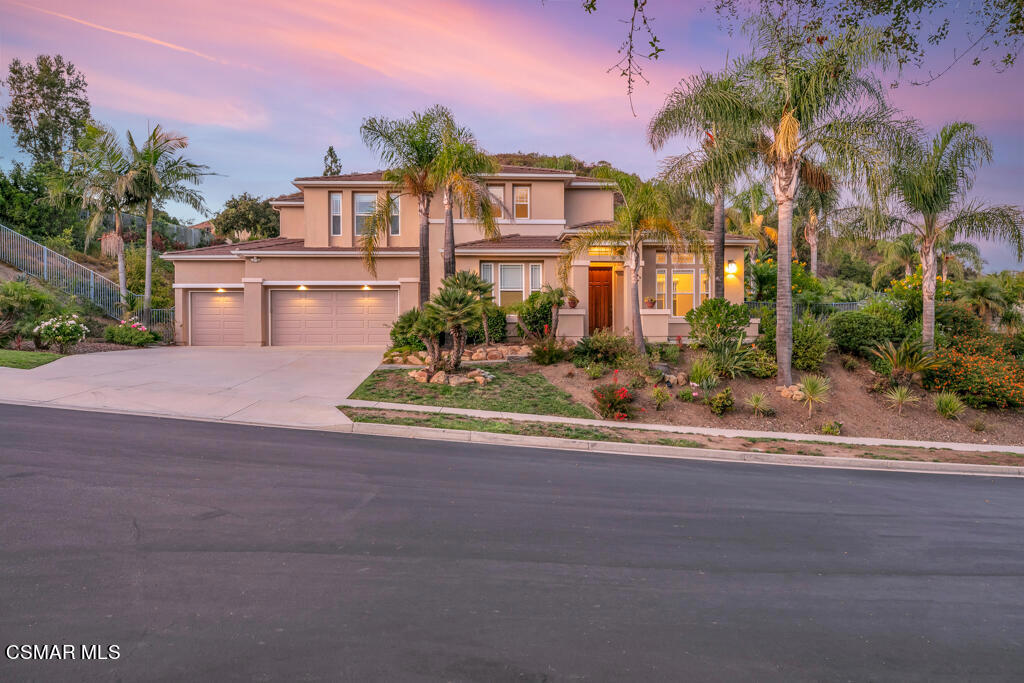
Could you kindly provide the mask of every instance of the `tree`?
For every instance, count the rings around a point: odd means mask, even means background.
[[[839,193],[829,180],[818,187],[803,184],[797,197],[796,210],[801,217],[804,237],[808,244],[810,251],[810,273],[813,277],[818,278],[818,255],[819,237],[827,230],[829,214],[836,208],[839,200]]]
[[[453,372],[459,368],[465,348],[467,335],[466,326],[479,317],[480,308],[479,300],[475,295],[460,287],[449,285],[442,287],[423,308],[422,318],[439,322],[451,338],[452,346],[444,366],[447,372]]]
[[[430,204],[437,186],[437,175],[434,168],[443,146],[443,124],[451,118],[448,110],[438,104],[421,113],[416,111],[408,119],[389,119],[375,116],[363,120],[360,131],[364,144],[376,151],[388,167],[382,176],[399,192],[416,197],[419,217],[419,299],[421,307],[430,299],[429,240],[429,218]],[[385,222],[381,215],[370,222],[360,241],[364,256],[364,262],[372,274],[376,272],[375,251],[386,235]],[[379,198],[377,214],[384,214],[382,207],[390,209],[391,198]]]
[[[563,287],[568,287],[568,279],[572,263],[586,254],[591,247],[608,246],[624,251],[624,266],[629,269],[627,296],[632,310],[631,328],[635,345],[641,352],[645,351],[640,309],[640,282],[642,277],[640,259],[644,242],[664,244],[675,251],[704,250],[704,237],[702,232],[690,225],[676,223],[671,220],[666,197],[657,184],[642,181],[632,175],[610,170],[597,176],[614,182],[623,200],[615,206],[614,220],[611,224],[591,227],[576,235],[568,242],[558,262],[559,277]]]
[[[452,275],[445,278],[442,282],[442,287],[449,287],[462,289],[470,293],[476,300],[485,340],[485,346],[490,346],[490,332],[488,322],[488,309],[493,303],[493,283],[485,281],[476,273],[472,271],[458,271]]]
[[[903,270],[903,277],[911,276],[919,261],[919,256],[917,246],[912,235],[901,235],[893,240],[882,240],[878,242],[877,247],[882,259],[875,268],[872,277],[872,286],[877,289],[891,280],[899,270]]]
[[[322,176],[328,176],[339,175],[342,170],[342,164],[332,144],[328,148],[323,159],[324,170]]]
[[[84,224],[79,215],[79,207],[73,202],[53,203],[48,200],[50,178],[60,170],[48,162],[27,167],[18,162],[14,162],[9,172],[0,171],[0,223],[42,243],[65,234],[73,234],[76,238],[84,232]]]
[[[280,236],[280,216],[271,206],[268,200],[244,192],[228,199],[221,211],[212,221],[216,234],[238,241],[252,239],[263,239]]]
[[[86,91],[86,79],[73,65],[61,56],[39,55],[34,62],[24,62],[16,58],[10,63],[8,77],[4,82],[12,98],[3,111],[3,116],[11,127],[18,147],[33,158],[35,163],[49,162],[62,169],[68,158],[68,153],[85,130],[90,118],[90,106]]]
[[[139,145],[129,130],[127,134],[128,144],[128,170],[119,183],[119,191],[134,198],[136,202],[145,206],[146,233],[145,284],[143,299],[143,322],[148,324],[151,305],[152,283],[153,221],[155,207],[165,201],[183,202],[198,212],[206,212],[202,196],[196,188],[202,181],[203,177],[210,174],[208,166],[193,162],[178,153],[188,147],[188,138],[175,132],[166,131],[158,124],[150,130],[146,138]]]
[[[899,148],[886,189],[895,206],[888,211],[893,217],[896,229],[913,235],[918,246],[923,275],[923,305],[922,344],[929,349],[934,346],[936,273],[936,247],[944,238],[953,241],[957,237],[999,239],[1011,244],[1019,260],[1024,254],[1024,213],[1019,207],[1010,205],[988,205],[967,199],[978,166],[992,159],[991,143],[978,133],[974,125],[966,122],[955,122],[946,125],[930,142],[918,136],[910,138]]]
[[[669,96],[662,108],[648,126],[648,142],[656,152],[670,139],[678,135],[696,136],[701,142],[696,150],[668,158],[663,165],[663,176],[685,184],[695,190],[709,193],[713,198],[713,297],[724,298],[725,225],[725,189],[753,160],[750,145],[738,142],[737,138],[748,134],[751,127],[748,109],[740,99],[743,95],[736,82],[734,75],[729,73],[715,74],[703,72],[682,81]]]
[[[959,282],[955,290],[957,298],[967,304],[987,325],[991,325],[997,318],[1003,314],[1010,304],[998,278],[991,276]]]
[[[947,233],[936,242],[936,254],[942,280],[947,281],[952,276],[964,278],[968,268],[980,274],[984,262],[979,249],[975,244],[965,241],[954,241],[952,236]]]
[[[433,168],[435,183],[441,190],[444,209],[444,244],[443,251],[444,277],[455,275],[454,206],[456,202],[462,206],[465,217],[479,220],[483,235],[486,239],[497,240],[502,236],[495,220],[495,212],[506,213],[505,208],[488,190],[483,175],[498,172],[497,164],[478,148],[476,139],[468,129],[456,125],[450,115],[442,124],[442,146]]]

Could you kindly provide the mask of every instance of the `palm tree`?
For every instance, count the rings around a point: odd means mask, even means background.
[[[470,323],[479,315],[479,300],[475,295],[460,287],[452,286],[443,286],[423,308],[423,317],[439,321],[452,339],[452,348],[443,368],[448,372],[453,372],[459,368],[466,343],[466,325]]]
[[[771,199],[766,192],[763,183],[754,183],[741,192],[735,194],[732,200],[732,206],[726,210],[732,232],[758,240],[759,249],[767,251],[774,248],[777,240],[777,230],[765,222],[773,222],[771,215],[774,209]]]
[[[477,303],[485,340],[485,346],[490,346],[488,309],[493,301],[493,283],[484,280],[474,271],[458,271],[442,280],[442,287],[451,287],[465,290],[475,297]]]
[[[153,227],[154,207],[166,201],[181,201],[200,213],[206,212],[202,195],[195,187],[202,182],[203,177],[210,174],[207,166],[193,162],[178,153],[188,147],[188,138],[183,135],[165,130],[158,124],[151,129],[140,146],[129,130],[127,134],[128,143],[127,170],[116,182],[117,193],[134,198],[134,202],[145,206],[146,233],[145,280],[143,299],[143,321],[149,325],[152,287]]]
[[[473,134],[466,128],[457,126],[450,117],[444,123],[442,137],[442,147],[433,168],[437,186],[441,187],[445,216],[444,248],[443,252],[444,274],[446,278],[455,274],[454,205],[457,201],[462,207],[466,217],[479,220],[485,239],[500,240],[501,233],[495,220],[495,212],[500,216],[507,210],[488,190],[483,175],[498,172],[498,166],[490,157],[480,150]]]
[[[702,72],[682,81],[670,94],[662,108],[651,121],[648,128],[648,142],[656,152],[677,135],[697,136],[701,143],[696,150],[667,158],[663,165],[663,177],[681,182],[697,191],[711,194],[713,198],[712,247],[714,275],[711,295],[716,298],[724,298],[725,226],[725,209],[724,190],[750,162],[749,145],[737,144],[737,138],[749,133],[751,121],[746,117],[747,110],[739,100],[742,94],[733,75],[728,73],[716,74]]]
[[[416,197],[419,219],[419,301],[421,308],[430,298],[429,241],[429,222],[430,204],[437,186],[438,177],[435,168],[443,148],[443,131],[446,122],[451,120],[451,113],[439,104],[421,112],[414,112],[408,119],[391,119],[376,117],[365,118],[360,129],[362,139],[365,145],[377,152],[388,168],[383,175],[384,180],[390,182],[398,192]],[[383,220],[373,220],[361,239],[365,265],[371,273],[376,273],[375,251],[386,234]],[[390,198],[378,202],[378,214],[382,206],[390,207]]]
[[[991,325],[997,316],[1001,316],[1007,310],[1009,303],[998,278],[987,276],[971,280],[964,281],[958,284],[956,291],[957,298],[967,304],[987,325]]]
[[[886,102],[882,85],[867,69],[881,56],[879,31],[856,28],[823,41],[812,28],[800,24],[798,13],[788,14],[783,6],[778,17],[765,12],[753,27],[756,54],[738,61],[734,66],[742,92],[739,102],[750,110],[736,118],[753,120],[754,148],[769,171],[778,212],[778,254],[791,254],[794,206],[802,182],[826,192],[831,180],[865,178],[870,191],[878,191],[885,152],[883,141],[899,133],[903,126],[893,124],[893,111]],[[777,346],[778,382],[792,384],[792,279],[790,258],[778,259],[777,288]]]
[[[1008,205],[987,205],[967,199],[966,195],[972,186],[977,168],[992,158],[991,143],[978,133],[974,125],[966,122],[954,122],[947,125],[928,143],[917,135],[900,146],[887,188],[896,205],[894,213],[900,229],[913,235],[918,245],[923,275],[923,312],[922,341],[925,348],[933,348],[935,325],[936,259],[937,245],[947,238],[951,243],[956,237],[999,239],[1006,241],[1013,247],[1018,259],[1024,255],[1024,214],[1019,207]]]
[[[951,275],[961,278],[965,276],[967,267],[980,273],[984,262],[979,249],[975,244],[965,241],[954,241],[952,234],[946,233],[936,242],[936,257],[939,264],[942,280],[947,281]]]
[[[836,208],[839,200],[838,190],[831,184],[831,178],[822,185],[828,189],[805,184],[801,187],[797,197],[797,212],[802,217],[804,237],[808,244],[810,251],[810,274],[818,278],[818,255],[819,237],[827,230],[829,214]]]
[[[892,240],[880,240],[876,247],[882,258],[872,274],[872,284],[876,289],[893,279],[895,273],[902,269],[905,278],[909,276],[914,272],[919,260],[917,245],[913,236],[909,234],[903,234]]]
[[[623,201],[615,207],[614,220],[611,224],[591,227],[576,235],[568,242],[559,260],[558,268],[561,285],[567,288],[571,264],[596,246],[609,246],[623,250],[624,264],[630,271],[627,286],[627,297],[632,310],[631,327],[635,345],[641,352],[645,351],[640,310],[640,283],[641,279],[640,256],[645,242],[662,243],[674,250],[684,251],[688,249],[703,252],[705,248],[703,232],[689,224],[673,222],[670,218],[668,201],[657,184],[642,181],[634,176],[610,169],[597,169],[594,176],[613,181]]]

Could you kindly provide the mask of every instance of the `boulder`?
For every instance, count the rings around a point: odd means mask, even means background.
[[[420,358],[425,360],[428,356],[427,352],[425,351],[419,351],[417,354]]]
[[[803,392],[798,390],[799,391],[792,392],[791,397],[793,400],[798,401],[802,400],[806,397]]]
[[[481,375],[481,371],[478,369],[474,369],[467,373],[466,377],[470,378],[474,378]]]
[[[451,376],[448,380],[448,384],[452,386],[459,386],[467,384],[473,383],[473,379],[467,376],[462,376],[457,375]]]
[[[777,385],[779,386],[775,386],[774,390],[777,392],[781,392],[786,390],[787,388],[786,386],[782,385]]]
[[[792,397],[792,393],[789,389],[788,387],[783,387],[781,391],[781,397],[786,399],[790,399]]]
[[[677,376],[672,374],[664,374],[664,381],[670,386],[677,384]]]
[[[471,360],[476,361],[486,360],[487,356],[486,352],[482,349],[478,349],[471,355]]]
[[[499,349],[490,349],[486,354],[486,360],[500,360],[505,357]]]
[[[478,375],[472,378],[478,384],[482,385],[486,383],[488,381],[485,377],[481,375]]]
[[[438,384],[447,384],[447,373],[444,371],[439,371],[430,378],[429,383]]]
[[[406,364],[419,365],[424,365],[423,360],[419,357],[415,355],[411,355],[406,358]]]
[[[788,388],[791,392],[795,392],[800,390],[799,386],[795,384],[793,384],[788,387]]]
[[[429,376],[426,370],[420,370],[416,371],[409,371],[409,376],[418,382],[425,383],[427,382]]]

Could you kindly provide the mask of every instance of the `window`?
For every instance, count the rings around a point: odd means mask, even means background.
[[[376,208],[376,199],[377,195],[374,193],[353,193],[354,211],[354,235],[359,236],[369,229],[371,220]]]
[[[392,204],[390,223],[390,233],[392,236],[396,236],[400,234],[400,194],[396,193],[389,194]]]
[[[524,269],[522,264],[499,264],[499,305],[503,306],[523,301],[524,296]]]
[[[493,263],[481,263],[479,270],[480,276],[483,281],[492,283],[494,282],[493,271]]]
[[[665,269],[658,269],[656,272],[656,290],[655,294],[656,304],[656,308],[661,309],[666,308],[666,296],[667,274]]]
[[[513,186],[514,196],[514,217],[517,219],[530,219],[530,186]]]
[[[710,298],[710,285],[709,270],[703,269],[701,272],[701,284],[700,299],[701,301]]]
[[[695,273],[692,271],[673,271],[672,278],[672,287],[673,291],[672,298],[672,316],[683,316],[694,307],[694,293]]]
[[[614,255],[614,248],[610,246],[596,246],[588,249],[588,255],[594,257],[610,257]]]
[[[342,204],[342,193],[330,193],[330,234],[333,236],[340,236],[342,233],[342,218],[341,214]]]
[[[672,257],[672,263],[677,265],[682,264],[695,264],[695,259],[694,254],[688,253],[673,252]],[[667,253],[663,251],[656,252],[656,264],[667,264]]]
[[[494,214],[499,217],[502,217],[503,213],[500,207],[504,206],[504,185],[488,185],[487,189],[491,196],[495,205],[495,209]]]
[[[530,292],[540,291],[542,287],[542,271],[541,264],[530,264]]]

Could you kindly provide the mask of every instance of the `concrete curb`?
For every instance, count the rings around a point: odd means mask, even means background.
[[[980,452],[990,452],[994,451],[1024,455],[1024,446],[947,442],[916,441],[866,437],[850,437],[796,433],[708,428],[704,427],[612,421],[608,420],[514,413],[482,410],[346,399],[338,403],[339,407],[346,407],[459,415],[471,417],[569,424],[589,426],[711,436],[841,444],[846,445],[905,447]]]
[[[855,458],[778,454],[666,446],[661,445],[567,439],[552,437],[529,436],[360,422],[351,425],[351,433],[379,436],[464,442],[497,445],[660,458],[745,463],[856,470],[1024,478],[1024,467],[991,465],[923,462],[894,460],[883,461]]]

